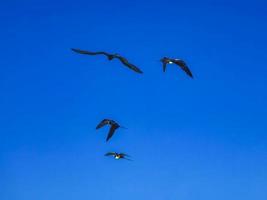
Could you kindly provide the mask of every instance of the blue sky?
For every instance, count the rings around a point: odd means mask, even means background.
[[[155,200],[199,200],[267,199],[267,134],[267,95],[266,91],[267,83],[267,54],[267,4],[263,1],[204,1],[200,3],[195,1],[95,1],[40,1],[27,0],[2,2],[0,15],[2,31],[0,70],[0,200],[55,200],[59,199],[144,200],[148,198]],[[69,48],[78,48],[90,50],[103,50],[122,54],[144,71],[143,75],[136,74],[124,67],[117,61],[110,62],[101,57],[90,57],[74,54]],[[193,72],[195,79],[191,80],[175,66],[170,66],[164,74],[158,60],[164,56],[176,57],[185,59]],[[104,118],[113,118],[129,129],[120,129],[108,144],[105,141],[107,129],[95,131],[95,125]],[[134,162],[117,161],[102,156],[108,151],[121,151],[132,155]]]

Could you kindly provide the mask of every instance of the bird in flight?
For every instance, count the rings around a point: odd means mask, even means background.
[[[109,60],[113,60],[115,58],[119,59],[121,63],[129,68],[134,71],[138,73],[143,73],[139,68],[134,65],[130,63],[129,62],[126,58],[121,56],[122,55],[116,54],[111,54],[104,52],[101,51],[97,52],[92,52],[84,50],[76,49],[75,48],[71,48],[71,50],[77,53],[87,55],[105,55],[108,59]]]
[[[184,61],[180,59],[174,59],[166,57],[164,57],[160,60],[163,64],[163,72],[167,71],[166,70],[167,63],[168,64],[173,64],[173,63],[179,66],[186,74],[192,78],[193,78],[192,72],[190,70],[185,62],[186,61]]]
[[[120,159],[124,159],[132,161],[132,160],[126,157],[131,157],[128,155],[123,153],[109,152],[104,155],[106,156],[112,156],[115,158],[113,159],[119,160]]]
[[[113,135],[116,129],[121,128],[119,127],[123,128],[125,127],[120,126],[118,123],[113,120],[109,119],[104,119],[97,125],[96,129],[97,129],[101,128],[106,125],[110,125],[110,127],[108,135],[106,139],[107,142]]]

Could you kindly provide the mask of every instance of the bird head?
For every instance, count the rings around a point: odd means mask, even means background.
[[[160,59],[161,62],[165,62],[167,58],[168,57],[164,57]]]

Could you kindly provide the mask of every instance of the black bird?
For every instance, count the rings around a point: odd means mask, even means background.
[[[190,70],[185,62],[186,61],[184,61],[180,59],[173,59],[166,57],[164,57],[160,60],[163,64],[163,72],[167,71],[166,70],[167,63],[168,64],[173,64],[173,63],[179,66],[186,74],[192,78],[193,78],[192,72]]]
[[[107,141],[112,137],[116,129],[121,128],[119,127],[123,128],[125,127],[120,126],[118,123],[113,120],[109,119],[104,119],[97,125],[96,129],[102,128],[102,127],[106,125],[110,125],[110,129],[107,137],[106,140]]]
[[[123,153],[109,152],[104,155],[106,156],[113,156],[115,160],[116,159],[117,160],[121,159],[132,160],[126,157],[131,157],[128,155]]]
[[[122,64],[133,70],[138,73],[143,73],[139,68],[134,65],[130,63],[129,63],[127,59],[118,54],[110,54],[105,52],[99,51],[101,52],[91,52],[83,50],[72,48],[71,50],[75,52],[80,54],[91,55],[105,55],[108,59],[109,60],[113,60],[115,58],[119,59]]]

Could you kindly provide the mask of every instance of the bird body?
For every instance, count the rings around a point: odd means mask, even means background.
[[[122,153],[113,152],[109,152],[104,155],[106,156],[113,156],[115,160],[116,158],[116,160],[123,159],[130,160],[130,159],[126,157],[131,157],[129,155]]]
[[[193,74],[192,73],[188,67],[186,63],[186,62],[181,59],[174,59],[166,57],[164,57],[160,60],[163,64],[163,72],[167,71],[166,70],[167,64],[175,64],[179,66],[186,74],[192,78],[193,78]]]
[[[71,50],[77,53],[87,55],[105,55],[110,61],[116,58],[116,59],[120,60],[121,63],[125,66],[138,73],[143,73],[139,68],[132,64],[124,57],[118,54],[112,54],[105,52],[102,51],[98,52],[92,52],[84,50],[83,50],[72,48]]]
[[[113,120],[109,119],[104,119],[97,125],[96,129],[99,129],[106,125],[110,125],[110,129],[107,137],[106,140],[107,142],[114,134],[116,129],[120,128],[121,127],[118,123]]]

